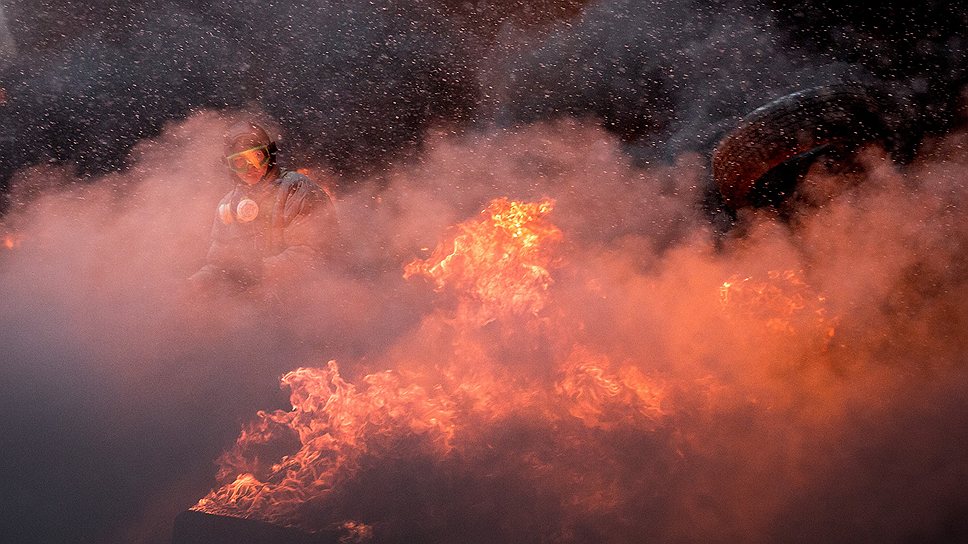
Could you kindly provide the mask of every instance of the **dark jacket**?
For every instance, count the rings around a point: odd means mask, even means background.
[[[338,237],[338,225],[332,202],[327,193],[306,176],[296,172],[282,170],[274,180],[260,183],[253,187],[239,184],[220,201],[211,234],[212,241],[207,257],[207,263],[196,276],[204,276],[207,281],[215,277],[237,281],[242,284],[254,283],[265,277],[297,274],[313,269],[332,253]],[[244,212],[240,214],[239,203],[247,199],[254,201],[258,207],[258,213],[254,219],[246,221]]]

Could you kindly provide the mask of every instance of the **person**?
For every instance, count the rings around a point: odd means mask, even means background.
[[[281,168],[277,162],[277,146],[264,128],[252,122],[243,121],[235,124],[225,133],[224,160],[235,182],[235,186],[218,204],[205,265],[188,279],[197,289],[220,285],[239,290],[246,290],[270,281],[300,276],[316,268],[331,252],[338,236],[338,225],[333,205],[327,192],[305,175]]]

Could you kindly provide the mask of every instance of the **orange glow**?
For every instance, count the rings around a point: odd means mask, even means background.
[[[23,237],[19,235],[15,234],[8,234],[3,236],[2,241],[2,247],[8,250],[14,250],[22,246],[23,241]]]
[[[464,457],[484,425],[501,426],[508,416],[524,414],[547,423],[578,421],[583,428],[608,430],[624,426],[649,432],[664,424],[663,391],[634,366],[613,366],[606,357],[578,348],[561,367],[558,381],[550,387],[516,383],[490,371],[481,371],[475,380],[464,374],[461,384],[439,375],[441,383],[428,390],[397,373],[387,371],[366,376],[359,387],[343,380],[333,360],[324,369],[300,368],[283,376],[282,383],[291,389],[292,411],[260,412],[257,420],[241,433],[234,448],[220,459],[222,470],[219,477],[228,483],[201,499],[192,509],[215,514],[257,518],[285,525],[300,525],[298,510],[306,501],[324,499],[361,469],[365,457],[393,458],[400,455],[428,455],[444,460]],[[580,489],[574,499],[585,502],[601,500],[599,489]],[[274,463],[259,456],[281,447]],[[345,522],[366,533],[367,527]]]
[[[457,226],[457,234],[450,241],[440,244],[428,259],[413,261],[404,267],[404,277],[423,276],[433,281],[439,291],[448,288],[459,292],[465,309],[474,306],[477,318],[483,323],[503,315],[536,315],[546,306],[548,289],[553,282],[550,270],[555,263],[554,250],[563,234],[547,217],[555,207],[551,199],[533,203],[523,203],[502,198],[492,201],[482,213],[482,218],[465,222]]]
[[[635,419],[649,421],[648,427],[666,415],[661,406],[663,397],[662,389],[634,366],[626,365],[614,370],[607,357],[593,354],[579,346],[563,367],[563,377],[557,384],[557,392],[563,396],[570,414],[579,419],[587,426],[608,429]]]
[[[388,371],[365,375],[357,386],[343,379],[334,360],[322,368],[299,368],[282,377],[282,386],[291,390],[292,411],[259,412],[258,419],[243,430],[233,449],[221,457],[218,479],[224,483],[192,507],[203,512],[264,519],[275,523],[312,526],[299,518],[298,509],[307,501],[324,499],[361,469],[364,457],[401,455],[399,447],[444,460],[467,456],[486,428],[498,428],[522,414],[551,426],[564,424],[573,429],[606,430],[629,426],[648,433],[662,425],[667,414],[662,387],[629,362],[615,365],[608,356],[576,344],[562,360],[552,361],[555,379],[548,381],[523,380],[511,370],[495,363],[487,353],[487,340],[473,334],[485,322],[507,318],[540,321],[539,313],[551,303],[548,293],[562,232],[547,219],[553,208],[552,201],[526,203],[495,199],[479,217],[458,225],[455,237],[439,246],[429,259],[413,261],[405,267],[406,277],[421,276],[433,280],[438,290],[455,293],[463,310],[456,317],[442,320],[453,333],[453,353],[434,367],[414,361],[396,361],[394,367],[419,369],[405,373]],[[575,490],[574,502],[604,507],[609,501],[598,488]],[[368,533],[369,527],[351,520],[343,527]]]
[[[826,297],[815,292],[804,280],[802,271],[790,270],[770,270],[765,280],[735,275],[723,283],[720,289],[720,301],[728,316],[751,319],[771,332],[792,335],[805,328],[815,331],[827,341],[835,336],[837,319],[829,317],[826,305]]]
[[[366,376],[362,388],[342,380],[336,361],[330,361],[326,368],[300,368],[283,375],[282,385],[291,389],[292,411],[259,412],[259,419],[241,434],[234,449],[222,457],[220,478],[233,477],[233,481],[200,500],[194,508],[205,512],[248,517],[252,516],[287,524],[299,506],[309,498],[327,495],[340,479],[347,478],[358,469],[361,457],[367,453],[387,453],[381,449],[391,446],[394,437],[419,436],[424,447],[439,452],[448,452],[454,433],[454,409],[449,400],[436,391],[429,391],[403,380],[400,375],[389,371]],[[258,455],[269,446],[289,448],[271,465]]]
[[[291,411],[259,412],[257,419],[242,431],[233,449],[220,458],[219,486],[193,507],[208,513],[256,518],[311,530],[338,526],[356,534],[371,534],[371,526],[358,521],[306,515],[306,505],[325,505],[337,501],[341,489],[373,467],[409,458],[429,459],[459,481],[468,460],[491,456],[507,431],[525,423],[554,443],[545,450],[517,450],[517,444],[499,454],[502,463],[520,464],[547,485],[564,486],[562,501],[588,512],[606,512],[621,502],[618,481],[570,460],[564,452],[579,452],[597,459],[608,454],[599,441],[603,433],[639,437],[662,433],[688,443],[693,439],[674,428],[678,407],[687,414],[696,407],[679,406],[678,392],[688,388],[701,399],[719,386],[714,376],[670,383],[652,371],[652,361],[631,360],[583,340],[572,309],[551,294],[555,272],[563,266],[556,253],[564,234],[550,219],[553,202],[524,203],[502,198],[491,202],[480,216],[456,225],[452,234],[426,259],[416,259],[405,266],[404,276],[430,279],[441,296],[457,302],[429,314],[416,334],[418,346],[434,345],[443,349],[408,348],[406,343],[380,363],[399,370],[369,373],[351,382],[343,378],[335,360],[320,368],[299,368],[282,376],[281,384],[290,391]],[[826,341],[833,336],[836,320],[827,316],[826,299],[807,285],[800,271],[771,271],[763,278],[736,275],[721,284],[719,310],[743,329],[756,325],[769,334],[787,335],[819,332]],[[523,360],[534,353],[541,357],[539,363]]]

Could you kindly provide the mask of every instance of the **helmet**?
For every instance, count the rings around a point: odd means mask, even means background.
[[[266,174],[273,171],[276,165],[277,148],[275,143],[270,137],[265,129],[253,122],[243,121],[233,125],[226,131],[224,139],[224,156],[227,167],[237,172],[240,166],[244,166],[244,162],[240,160],[238,165],[234,164],[233,159],[238,160],[241,154],[256,152],[267,165]]]

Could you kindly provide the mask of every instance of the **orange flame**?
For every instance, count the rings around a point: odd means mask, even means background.
[[[735,275],[724,282],[720,288],[720,299],[722,306],[729,316],[751,318],[754,323],[762,323],[766,330],[786,335],[792,335],[805,329],[815,331],[827,342],[835,336],[837,319],[829,316],[826,306],[826,298],[821,294],[816,293],[804,280],[802,271],[792,270],[772,270],[767,272],[767,280],[761,280]]]
[[[427,454],[440,459],[464,458],[483,424],[497,429],[515,413],[553,426],[576,420],[581,428],[607,430],[624,426],[646,432],[657,429],[664,421],[663,390],[630,364],[615,369],[607,358],[579,347],[562,365],[557,383],[548,389],[535,384],[517,384],[490,372],[480,373],[481,380],[452,383],[442,376],[442,383],[428,391],[392,371],[365,376],[361,389],[341,379],[336,363],[330,360],[326,369],[300,368],[283,376],[282,383],[291,388],[292,411],[259,412],[259,419],[242,432],[234,448],[222,457],[220,479],[229,482],[200,500],[192,509],[215,514],[257,518],[280,524],[304,526],[310,530],[321,528],[299,518],[299,509],[305,502],[324,500],[362,468],[364,457],[392,458],[397,455]],[[602,501],[599,488],[574,489],[574,501]],[[351,520],[341,525],[369,535],[369,527]]]
[[[260,412],[257,420],[242,432],[234,448],[220,459],[219,480],[226,483],[199,501],[193,509],[218,514],[259,518],[277,523],[299,525],[311,530],[321,527],[298,516],[300,506],[309,501],[324,501],[362,469],[366,457],[392,458],[405,440],[408,454],[422,453],[443,460],[479,456],[471,448],[481,447],[480,435],[522,417],[573,433],[600,432],[627,426],[647,433],[663,424],[667,415],[664,389],[630,362],[615,364],[606,356],[576,344],[563,360],[552,361],[555,380],[525,380],[490,360],[484,345],[488,339],[466,333],[489,320],[543,319],[537,316],[551,302],[547,296],[556,260],[553,249],[562,237],[561,231],[546,218],[553,208],[552,202],[524,203],[500,199],[491,202],[481,218],[457,225],[458,234],[426,260],[415,260],[406,266],[405,276],[419,275],[432,279],[440,291],[446,288],[456,294],[467,319],[444,319],[445,326],[457,329],[452,352],[436,365],[414,365],[421,370],[407,373],[386,371],[365,376],[360,387],[344,381],[334,360],[325,369],[301,368],[284,375],[281,384],[291,390],[292,411]],[[571,502],[604,509],[615,500],[599,487],[578,486],[572,492]],[[371,532],[369,526],[351,520],[341,525],[365,536]],[[583,439],[572,436],[569,442],[580,448]]]
[[[311,530],[338,528],[359,542],[373,537],[372,519],[356,520],[356,511],[337,513],[340,493],[364,480],[374,466],[392,466],[395,460],[429,459],[454,482],[469,478],[467,460],[490,459],[494,466],[510,464],[531,484],[553,487],[561,501],[591,515],[605,515],[622,505],[624,484],[607,470],[588,470],[587,462],[617,455],[601,437],[609,432],[624,437],[668,436],[680,443],[667,453],[680,457],[693,438],[673,427],[675,406],[670,391],[679,391],[646,372],[649,366],[641,361],[619,360],[571,338],[573,316],[550,295],[562,233],[549,219],[553,202],[525,203],[502,199],[491,201],[482,216],[457,225],[453,237],[438,246],[430,258],[406,264],[404,277],[424,276],[457,301],[457,315],[439,310],[426,317],[417,341],[446,347],[441,354],[404,349],[388,354],[387,367],[406,370],[371,373],[354,384],[343,379],[334,360],[322,368],[300,368],[282,376],[282,386],[290,389],[291,411],[262,412],[241,433],[233,449],[220,458],[219,486],[192,508],[214,514],[250,517]],[[736,275],[723,282],[718,293],[724,314],[741,325],[743,337],[758,341],[762,334],[780,335],[784,342],[791,335],[819,335],[826,343],[833,336],[837,320],[828,315],[825,298],[809,286],[800,271],[770,271],[765,279]],[[541,369],[535,375],[502,360],[508,343],[555,341],[556,348],[542,352]],[[523,424],[551,445],[539,448],[505,440],[506,429]],[[700,402],[719,387],[714,376],[688,384]],[[313,518],[307,507],[324,513]],[[684,414],[692,409],[685,399]]]
[[[537,315],[545,306],[548,289],[552,283],[550,270],[555,263],[553,250],[562,237],[561,231],[546,218],[554,208],[554,202],[546,199],[536,203],[523,203],[502,198],[492,201],[482,213],[482,218],[457,225],[458,234],[450,242],[440,244],[427,260],[415,260],[405,266],[404,277],[422,276],[433,280],[438,291],[448,287],[462,294],[465,311],[470,305],[476,308],[478,321],[485,322],[504,315]]]
[[[291,389],[292,411],[259,412],[259,419],[241,434],[234,449],[222,457],[220,478],[234,477],[233,481],[200,500],[193,509],[211,513],[248,517],[253,516],[284,524],[290,523],[300,505],[309,499],[326,496],[338,483],[358,469],[361,457],[367,453],[386,454],[396,438],[417,436],[423,438],[424,447],[441,452],[449,451],[454,433],[454,409],[450,401],[438,391],[428,391],[414,384],[405,384],[399,375],[389,371],[366,376],[363,387],[359,388],[341,379],[336,361],[330,361],[326,369],[300,368],[284,375],[281,383]],[[263,457],[274,447],[280,449],[278,462],[267,465]]]
[[[638,423],[646,420],[648,428],[662,419],[666,415],[661,406],[664,395],[662,389],[633,365],[625,365],[617,370],[611,370],[611,365],[607,357],[593,354],[579,346],[564,365],[563,377],[557,384],[557,390],[566,400],[569,413],[583,422],[587,426],[607,429],[634,420]]]

